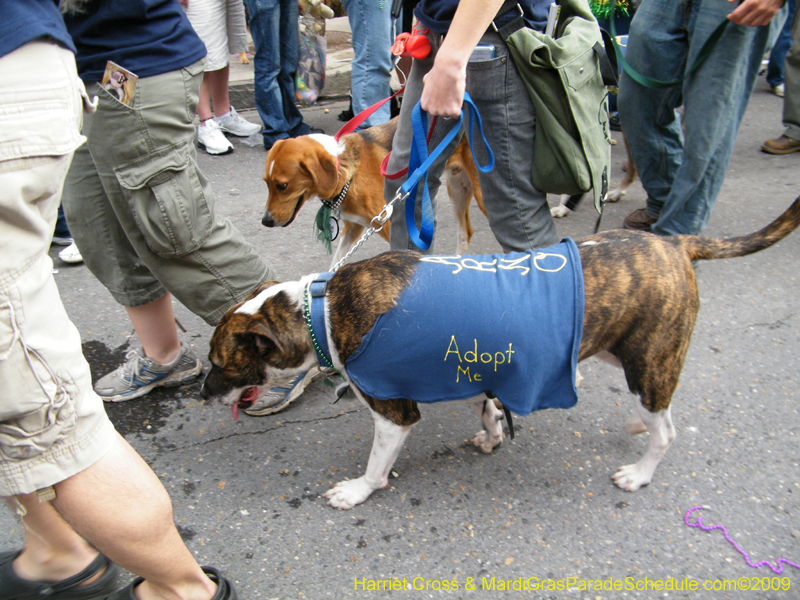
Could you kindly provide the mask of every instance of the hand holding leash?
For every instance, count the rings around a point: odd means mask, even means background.
[[[427,142],[427,113],[421,108],[421,102],[414,107],[412,114],[413,137],[408,169],[410,175],[398,192],[407,196],[405,210],[407,226],[410,238],[417,247],[427,251],[432,241],[434,227],[433,210],[427,182],[428,169],[460,131],[466,114],[470,117],[469,124],[466,128],[476,167],[482,172],[490,172],[494,166],[494,157],[483,132],[480,114],[469,94],[464,92],[464,103],[457,121],[454,122],[450,130],[433,151],[428,155]],[[487,164],[483,166],[479,164],[474,152],[473,132],[476,122],[489,158]],[[415,214],[417,189],[417,185],[424,176],[421,226],[417,227]]]
[[[458,118],[463,105],[466,85],[466,69],[456,61],[443,56],[444,52],[439,52],[435,60],[433,67],[423,78],[424,87],[420,99],[421,106],[429,115]]]
[[[427,150],[428,136],[427,114],[418,102],[412,113],[412,124],[414,132],[408,170],[410,174],[407,180],[398,190],[394,198],[386,204],[379,214],[372,219],[369,226],[349,251],[332,267],[331,272],[336,272],[363,243],[374,233],[380,231],[391,218],[394,203],[406,200],[406,218],[410,236],[415,245],[423,249],[430,247],[433,234],[433,213],[427,183],[427,170],[460,131],[466,112],[470,117],[467,131],[475,165],[482,172],[492,171],[494,164],[494,155],[484,135],[479,112],[469,94],[464,92],[464,107],[448,133],[429,155]],[[489,158],[487,164],[483,166],[479,164],[474,154],[473,133],[476,122]],[[423,192],[423,216],[421,230],[416,228],[415,209],[417,186],[424,175],[425,181]]]

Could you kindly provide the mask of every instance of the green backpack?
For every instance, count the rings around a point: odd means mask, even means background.
[[[602,213],[602,203],[608,190],[611,144],[607,99],[608,85],[616,85],[616,68],[610,61],[616,62],[609,37],[602,32],[586,0],[560,0],[560,10],[553,37],[529,28],[521,16],[499,29],[532,100],[536,111],[536,124],[532,181],[537,188],[547,193],[577,195],[593,189],[595,208]]]

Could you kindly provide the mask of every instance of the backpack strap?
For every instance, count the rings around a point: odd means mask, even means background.
[[[602,43],[598,42],[595,44],[594,49],[598,57],[600,69],[604,84],[608,86],[614,86],[618,85],[618,81],[619,67],[613,41],[611,36],[605,29],[600,28]]]

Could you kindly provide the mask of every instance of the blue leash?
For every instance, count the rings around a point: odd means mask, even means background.
[[[469,117],[467,132],[475,166],[482,172],[490,172],[494,167],[494,155],[485,137],[479,112],[469,94],[465,92],[463,105],[459,118],[447,134],[429,155],[426,140],[428,125],[427,113],[423,110],[418,102],[412,112],[413,136],[408,168],[409,177],[401,187],[402,194],[406,196],[405,205],[406,222],[410,238],[416,246],[422,250],[427,250],[432,242],[434,230],[434,220],[433,209],[428,186],[428,171],[431,165],[456,136],[464,123],[465,116]],[[474,128],[476,123],[488,155],[488,163],[482,167],[475,156],[473,141]],[[424,179],[422,202],[422,215],[421,224],[418,229],[415,216],[418,184],[423,175]]]
[[[465,92],[464,106],[458,119],[444,138],[429,155],[427,148],[427,115],[418,102],[412,112],[413,138],[408,170],[411,174],[398,192],[406,197],[406,216],[410,238],[418,247],[424,250],[429,249],[433,234],[433,213],[427,181],[428,171],[431,165],[458,133],[468,112],[470,120],[467,130],[473,158],[478,169],[482,172],[490,172],[494,167],[494,155],[485,137],[479,112],[469,94]],[[304,300],[304,318],[312,339],[320,367],[334,369],[325,325],[324,304],[328,283],[338,269],[338,265],[330,271],[321,274],[306,288]],[[473,140],[474,127],[476,122],[489,158],[487,165],[481,167],[475,155]],[[417,228],[415,216],[416,197],[418,184],[424,174],[423,199],[423,215],[421,229]],[[388,205],[378,217],[381,226],[390,216],[391,212],[385,212],[392,207]],[[506,411],[510,422],[510,414]]]

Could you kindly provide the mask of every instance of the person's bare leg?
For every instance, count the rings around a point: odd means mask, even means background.
[[[179,339],[172,306],[172,296],[168,293],[160,298],[148,304],[134,307],[126,307],[126,311],[129,317],[146,356],[162,364],[166,364],[175,359],[181,348],[181,343]]]
[[[205,72],[203,78],[199,94],[199,100],[197,109],[197,113],[201,126],[204,125],[204,122],[213,116],[211,105],[211,97],[209,76],[209,72]]]
[[[161,482],[145,462],[122,437],[118,436],[117,444],[94,465],[54,486],[56,491],[55,508],[76,532],[114,562],[146,580],[135,588],[137,600],[209,600],[216,592],[216,585],[203,572],[182,540],[174,524],[171,500]]]
[[[28,494],[6,499],[11,509],[19,515],[24,529],[25,545],[23,550],[13,563],[14,572],[21,578],[31,581],[43,581],[58,582],[80,573],[97,557],[98,553],[66,523],[49,502],[40,502],[36,494]],[[98,574],[86,583],[94,580],[102,574]]]
[[[229,89],[229,67],[227,64],[224,68],[214,71],[204,73],[204,84],[208,82],[209,93],[211,102],[213,105],[213,112],[218,118],[230,112]]]

